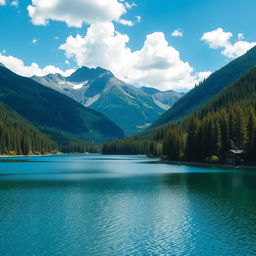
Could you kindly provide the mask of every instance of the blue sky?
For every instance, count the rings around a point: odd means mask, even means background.
[[[104,0],[75,0],[71,2],[67,0],[55,0],[60,5],[55,7],[50,6],[51,0],[38,0],[33,2],[29,0],[16,1],[10,0],[0,0],[0,50],[1,54],[0,61],[16,72],[28,76],[34,74],[41,75],[56,69],[49,67],[44,70],[45,66],[51,65],[62,70],[74,69],[82,65],[92,67],[101,66],[110,70],[121,79],[136,85],[144,85],[156,87],[162,89],[180,89],[190,88],[201,79],[251,48],[256,40],[255,20],[256,0],[243,1],[237,0],[224,1],[218,0],[213,1],[199,0],[136,0],[132,1]],[[175,30],[181,32],[179,38],[171,35]],[[94,5],[98,1],[106,2],[106,6]],[[29,4],[34,11],[29,13],[27,8]],[[49,2],[49,6],[43,7],[43,3]],[[31,67],[31,63],[36,63],[36,67]],[[80,14],[80,19],[73,22]],[[129,23],[129,27],[121,23]],[[89,35],[87,29],[92,30]],[[71,41],[66,41],[69,36]]]

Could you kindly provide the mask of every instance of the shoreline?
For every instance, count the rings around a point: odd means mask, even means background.
[[[256,166],[250,166],[246,165],[237,166],[225,164],[216,164],[206,163],[194,162],[178,161],[164,160],[160,159],[159,162],[169,164],[186,165],[197,166],[214,167],[218,167],[230,169],[255,169],[256,171]]]
[[[35,154],[29,155],[0,155],[0,158],[4,158],[19,157],[32,157],[39,156],[37,157],[42,156],[48,156],[57,155],[61,155],[65,153],[57,153],[55,154],[45,154],[33,155]]]
[[[160,158],[156,157],[152,157],[150,158],[155,158],[160,163],[168,164],[183,165],[193,166],[206,167],[234,169],[255,169],[256,171],[256,166],[251,166],[245,165],[237,166],[225,164],[218,164],[206,163],[196,162],[178,161],[164,160]],[[55,156],[67,154],[68,155],[79,155],[77,154],[83,155],[96,154],[98,153],[91,153],[87,152],[83,153],[65,153],[59,152],[55,154],[50,154],[30,155],[0,155],[0,160],[1,158],[26,157],[34,157],[51,156]]]
[[[67,154],[70,155],[75,155],[79,154],[83,155],[96,154],[98,153],[88,153],[90,152],[82,153],[65,153],[59,152],[55,154],[45,154],[33,155],[35,154],[29,155],[0,155],[0,158],[5,158],[20,157],[35,157],[39,156],[37,157],[48,156],[55,156]]]

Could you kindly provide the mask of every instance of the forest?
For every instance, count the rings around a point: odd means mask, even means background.
[[[250,164],[254,164],[256,160],[255,158],[256,152],[256,68],[253,68],[234,83],[225,89],[208,103],[188,117],[184,118],[179,122],[174,122],[151,131],[151,138],[147,140],[141,139],[137,136],[109,143],[103,146],[103,153],[120,154],[132,154],[135,152],[138,154],[146,154],[149,156],[155,156],[170,160],[177,161],[206,162],[225,163],[226,152],[231,149],[245,150],[246,154],[245,163]]]
[[[0,154],[17,155],[40,154],[55,153],[58,151],[58,147],[57,143],[53,141],[43,134],[32,125],[16,113],[6,107],[2,104],[0,104]]]
[[[255,164],[256,146],[256,66],[235,82],[229,86],[207,103],[187,117],[177,121],[173,121],[167,124],[127,138],[121,139],[106,143],[102,146],[83,141],[66,139],[65,136],[58,140],[44,135],[41,131],[28,121],[2,103],[0,105],[0,154],[16,155],[43,154],[62,152],[65,153],[82,153],[87,152],[109,154],[147,154],[148,156],[177,161],[206,162],[225,163],[226,159],[226,152],[232,149],[245,151],[246,156],[244,160],[246,164]]]
[[[40,132],[40,131],[26,120],[24,119],[14,111],[10,109],[5,105],[0,103],[0,154],[5,155],[25,155],[56,154],[57,152],[68,153],[82,153],[89,152],[93,153],[100,152],[100,146],[95,144],[83,141],[63,139],[62,141],[58,141],[56,142]]]

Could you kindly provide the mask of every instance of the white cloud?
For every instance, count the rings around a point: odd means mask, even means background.
[[[127,82],[156,87],[160,89],[178,89],[191,88],[202,78],[202,73],[195,74],[190,64],[181,60],[177,50],[168,44],[163,33],[158,32],[148,35],[141,50],[133,52],[127,45],[129,38],[127,35],[121,34],[115,31],[115,26],[111,23],[105,23],[103,24],[94,24],[89,27],[85,36],[77,35],[75,37],[69,36],[64,44],[60,45],[60,49],[64,50],[67,57],[70,58],[74,57],[79,66],[97,67],[98,66],[110,70],[119,78]]]
[[[236,58],[244,54],[253,47],[256,46],[256,42],[239,41],[233,44],[229,44],[227,48],[226,46],[225,48],[221,53],[225,56],[226,56],[230,58]]]
[[[232,39],[233,35],[231,32],[226,32],[221,28],[216,28],[218,29],[208,32],[204,33],[202,37],[201,36],[201,40],[205,41],[209,46],[209,47],[213,49],[217,49],[221,48],[223,49],[221,53],[225,56],[229,58],[236,58],[244,54],[253,47],[256,46],[256,42],[251,42],[243,41],[244,37],[245,36],[241,33],[238,34],[238,41],[234,43],[231,42],[231,37]]]
[[[224,47],[228,46],[229,42],[232,37],[233,36],[231,32],[226,32],[221,28],[217,28],[217,29],[210,32],[208,32],[204,33],[200,40],[202,40],[209,44],[209,47],[213,49],[218,49],[216,48]]]
[[[69,36],[66,41],[66,43],[60,46],[60,49],[65,50],[67,57],[74,57],[79,66],[86,65],[90,67],[96,67],[97,65],[105,68],[111,66],[111,69],[116,69],[120,66],[119,62],[126,59],[130,54],[131,56],[130,49],[126,47],[126,43],[129,41],[129,37],[116,32],[112,23],[106,23],[102,24],[92,24],[88,29],[85,38],[78,34],[76,37]]]
[[[244,38],[244,34],[243,33],[239,33],[237,37],[238,37],[238,40],[243,40]]]
[[[124,3],[126,8],[129,9],[130,9],[137,6],[135,3],[130,3],[126,2]]]
[[[204,72],[198,72],[197,75],[197,83],[201,82],[208,78],[212,73],[211,71],[208,71]]]
[[[33,38],[31,42],[33,43],[31,44],[35,44],[39,41],[38,40],[34,38],[34,40]]]
[[[142,18],[141,16],[136,16],[137,22],[140,23]]]
[[[40,68],[38,64],[34,63],[28,66],[26,66],[22,60],[12,56],[8,56],[2,55],[0,52],[0,63],[2,63],[9,69],[18,74],[22,76],[29,77],[34,76],[32,75],[42,76],[46,75],[50,73],[59,73],[65,76],[67,76],[74,72],[74,71],[75,70],[71,69],[64,71],[54,66],[50,65],[43,68]]]
[[[183,37],[183,33],[178,29],[177,29],[173,31],[171,35],[174,37]]]
[[[15,6],[16,8],[20,5],[19,4],[18,0],[15,0],[11,2],[11,6]]]
[[[2,6],[6,5],[6,1],[4,0],[0,0],[0,6]]]
[[[122,15],[126,13],[125,5],[117,0],[71,0],[32,0],[32,4],[27,7],[29,14],[32,19],[32,23],[36,25],[46,25],[49,20],[61,21],[65,22],[69,26],[77,27],[81,27],[84,23],[91,24],[114,21],[118,21]]]
[[[70,65],[70,62],[67,60],[65,60],[65,64],[68,65]]]
[[[133,26],[134,24],[135,23],[129,20],[121,19],[118,21],[118,22],[123,25],[128,26]]]

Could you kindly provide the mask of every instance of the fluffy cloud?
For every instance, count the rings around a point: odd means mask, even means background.
[[[230,44],[226,47],[224,49],[221,53],[225,56],[226,56],[230,58],[236,58],[244,54],[253,47],[256,46],[256,42],[239,41],[233,44]]]
[[[226,32],[221,28],[216,28],[218,29],[208,32],[204,33],[202,37],[201,36],[201,40],[205,41],[209,46],[209,47],[213,49],[217,49],[221,48],[223,49],[221,53],[225,56],[229,58],[236,58],[244,54],[250,49],[256,45],[256,42],[248,42],[243,40],[245,36],[241,33],[238,34],[238,41],[234,43],[231,42],[231,37],[232,39],[233,35],[231,32]]]
[[[79,66],[86,65],[90,67],[100,66],[106,68],[111,66],[111,69],[117,69],[120,64],[122,60],[126,59],[127,57],[131,55],[130,50],[126,47],[126,43],[128,43],[129,39],[127,35],[123,35],[119,33],[115,32],[114,25],[111,23],[106,23],[102,24],[92,24],[88,29],[85,38],[78,34],[76,37],[69,36],[66,41],[66,43],[60,46],[60,49],[65,50],[67,57],[75,57],[76,61]],[[117,65],[114,64],[117,63]]]
[[[178,29],[176,30],[175,30],[170,34],[174,37],[183,37],[183,33]]]
[[[67,57],[70,58],[74,57],[79,66],[84,65],[90,67],[95,67],[99,66],[103,68],[111,70],[117,77],[127,82],[156,87],[162,89],[178,89],[191,88],[202,79],[202,73],[195,74],[190,64],[181,60],[177,50],[168,44],[163,33],[158,32],[148,35],[141,50],[132,52],[127,45],[129,38],[127,35],[121,34],[115,31],[115,26],[111,23],[105,23],[103,24],[94,24],[89,27],[85,36],[78,35],[68,37],[65,43],[60,46],[60,49],[64,50]]]
[[[30,77],[34,75],[41,76],[48,75],[46,74],[53,73],[59,73],[65,76],[67,76],[74,72],[74,71],[75,70],[71,69],[64,71],[56,67],[51,65],[47,66],[42,69],[40,68],[38,64],[34,63],[33,62],[30,66],[26,66],[22,60],[12,56],[5,56],[0,53],[0,63],[4,64],[5,66],[14,72],[18,74],[26,77]]]
[[[201,38],[201,40],[205,41],[209,46],[210,48],[215,49],[222,47],[227,47],[230,42],[230,40],[232,37],[233,36],[231,32],[226,32],[221,28],[217,28],[217,29],[210,32],[205,32]]]
[[[85,23],[93,24],[98,23],[114,21],[119,21],[121,16],[126,13],[126,9],[125,5],[117,0],[71,0],[32,0],[32,5],[28,5],[28,10],[29,14],[32,19],[33,24],[38,25],[46,25],[48,22],[48,20],[53,20],[66,22],[67,26],[81,27]]]
[[[133,26],[134,24],[135,23],[129,20],[121,19],[118,21],[118,22],[123,25],[128,26]]]
[[[4,0],[0,0],[0,6],[2,6],[6,5],[6,1]]]

